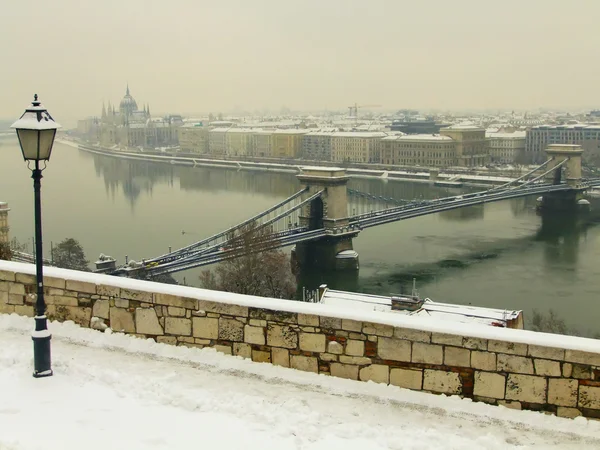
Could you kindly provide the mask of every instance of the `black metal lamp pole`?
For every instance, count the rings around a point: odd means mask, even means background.
[[[33,376],[37,378],[52,375],[51,362],[51,345],[50,347],[51,336],[47,327],[46,306],[44,297],[43,274],[43,252],[42,229],[41,204],[41,187],[42,171],[39,167],[39,161],[35,160],[35,167],[32,171],[32,177],[34,181],[34,206],[36,265],[37,295],[35,310],[35,330],[32,336],[34,351],[34,371]]]
[[[40,166],[40,161],[49,161],[56,132],[60,125],[55,122],[47,111],[40,103],[36,94],[32,103],[21,117],[11,127],[16,129],[24,159],[35,163],[35,168],[31,170],[34,183],[35,250],[37,294],[35,309],[35,329],[32,334],[34,353],[34,368],[33,377],[38,378],[52,376],[51,359],[51,335],[47,327],[46,306],[44,298],[43,271],[43,251],[41,205],[41,188],[42,170]]]

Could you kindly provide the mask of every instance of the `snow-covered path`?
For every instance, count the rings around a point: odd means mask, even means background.
[[[221,355],[212,350],[201,350],[167,346],[115,334],[110,335],[80,328],[72,324],[51,323],[55,377],[35,380],[31,376],[32,345],[29,334],[33,320],[15,316],[0,315],[0,449],[183,449],[206,448],[235,449],[375,449],[483,448],[502,449],[514,447],[559,448],[600,448],[600,423],[583,419],[569,420],[528,411],[516,411],[458,399],[404,390],[395,387],[330,378]]]

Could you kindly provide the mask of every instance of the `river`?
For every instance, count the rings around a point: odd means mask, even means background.
[[[360,256],[360,271],[357,276],[325,273],[307,275],[301,282],[312,287],[323,281],[332,287],[386,295],[409,290],[415,277],[420,295],[439,301],[523,310],[527,321],[535,310],[546,313],[552,308],[572,330],[589,335],[600,332],[598,294],[600,287],[600,228],[594,222],[585,226],[570,226],[559,221],[544,226],[535,212],[535,198],[526,198],[456,210],[367,229],[355,239],[354,246]],[[68,237],[79,239],[91,261],[103,252],[123,262],[126,254],[131,260],[152,257],[191,243],[241,221],[296,192],[300,186],[294,175],[206,168],[177,167],[164,164],[128,161],[87,153],[57,142],[42,183],[44,239],[45,253],[49,256],[50,245]],[[31,245],[33,233],[33,193],[29,171],[22,159],[16,139],[0,139],[0,201],[9,202],[11,235]],[[348,185],[353,189],[399,199],[432,198],[459,192],[425,184],[374,179],[352,179]],[[178,275],[189,284],[198,285],[198,269]]]

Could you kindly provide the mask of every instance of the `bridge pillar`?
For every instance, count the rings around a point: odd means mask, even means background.
[[[317,240],[298,243],[293,253],[296,262],[301,266],[330,270],[357,270],[359,266],[358,259],[358,253],[354,251],[352,239],[359,233],[359,229],[349,224],[348,215],[347,183],[349,178],[346,174],[345,169],[325,167],[305,167],[297,177],[308,189],[309,196],[323,190],[322,195],[303,207],[300,217],[300,225],[307,227],[311,230],[326,229],[327,235]]]
[[[547,177],[555,184],[560,184],[564,173],[566,183],[574,189],[567,191],[551,192],[543,195],[541,202],[538,206],[538,210],[544,213],[561,212],[577,212],[583,206],[587,207],[587,205],[581,205],[578,201],[583,199],[583,192],[581,188],[582,178],[582,172],[581,157],[583,150],[580,145],[572,145],[554,144],[549,146],[546,150],[548,157],[551,161],[544,170],[549,170],[557,166],[566,160],[567,162],[561,167],[550,173]]]
[[[10,210],[7,203],[3,202],[0,202],[0,243],[9,243],[9,232],[8,217],[8,213]]]

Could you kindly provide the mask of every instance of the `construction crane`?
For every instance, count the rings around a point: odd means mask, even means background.
[[[382,106],[380,105],[359,105],[356,103],[352,106],[347,107],[349,110],[349,116],[358,119],[358,109],[361,108],[380,107]]]

